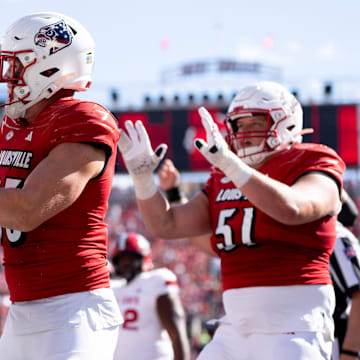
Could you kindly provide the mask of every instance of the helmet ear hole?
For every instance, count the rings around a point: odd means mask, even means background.
[[[69,27],[71,30],[74,36],[78,33],[77,32],[70,24]]]
[[[40,74],[46,77],[50,77],[54,74],[59,71],[59,69],[54,67],[55,68],[47,69],[49,70],[45,70],[41,72],[40,73]]]
[[[229,123],[232,131],[235,133],[238,131],[238,128],[236,119],[232,120],[230,120]]]
[[[291,132],[295,127],[295,125],[292,125],[290,126],[286,128]]]

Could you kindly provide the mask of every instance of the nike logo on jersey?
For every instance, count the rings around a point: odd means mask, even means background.
[[[26,138],[25,136],[25,140],[30,142],[32,140],[32,136],[33,132],[32,130],[27,136]]]
[[[10,140],[14,135],[14,132],[13,131],[9,131],[6,136],[6,140]]]
[[[231,179],[225,176],[226,177],[221,178],[220,181],[223,185],[224,184],[228,183],[232,181]]]
[[[4,148],[0,153],[0,166],[11,167],[18,168],[29,169],[31,164],[31,160],[34,154],[30,151],[7,150],[5,150]]]
[[[244,196],[242,194],[240,190],[236,188],[232,188],[234,189],[221,189],[218,194],[216,198],[216,202],[232,201],[239,200],[246,200],[248,199]]]
[[[109,115],[109,113],[103,110],[98,110],[96,111],[102,115],[102,120],[105,120]]]

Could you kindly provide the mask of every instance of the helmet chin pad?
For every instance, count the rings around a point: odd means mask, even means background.
[[[253,146],[239,149],[237,152],[237,154],[246,164],[250,166],[259,164],[261,162],[270,154],[270,149],[266,150],[265,149],[266,147],[264,139],[261,144],[257,146]]]

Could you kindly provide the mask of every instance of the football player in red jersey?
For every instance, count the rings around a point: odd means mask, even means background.
[[[336,216],[341,206],[340,196],[345,165],[335,151],[323,145],[302,143],[302,108],[294,96],[280,84],[272,82],[260,82],[242,89],[231,103],[225,120],[229,133],[226,142],[206,109],[201,107],[199,111],[206,134],[206,141],[196,138],[195,146],[213,166],[209,179],[205,187],[186,204],[171,206],[157,189],[152,174],[167,149],[163,143],[153,152],[147,133],[141,122],[125,122],[127,132],[122,132],[119,142],[119,147],[133,181],[139,207],[146,225],[155,236],[167,238],[191,237],[212,232],[212,248],[221,259],[224,307],[227,321],[221,324],[212,340],[199,355],[199,359],[247,359],[289,360],[330,359],[333,336],[332,316],[335,300],[328,264],[336,239]]]
[[[107,229],[104,219],[113,178],[117,143],[120,133],[116,119],[103,107],[95,103],[78,100],[73,97],[75,91],[84,91],[90,86],[94,55],[94,42],[87,30],[75,20],[57,13],[36,13],[19,19],[5,32],[0,51],[0,81],[7,83],[8,99],[5,104],[5,116],[1,125],[0,148],[0,200],[2,205],[0,211],[1,241],[4,248],[4,269],[12,303],[0,344],[0,358],[10,360],[63,360],[73,358],[87,360],[112,359],[122,318],[109,282],[107,263]]]

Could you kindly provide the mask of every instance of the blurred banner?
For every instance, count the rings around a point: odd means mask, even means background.
[[[176,109],[167,108],[163,109],[150,109],[146,111],[134,112],[118,112],[114,114],[118,119],[122,128],[125,120],[142,120],[150,136],[154,148],[163,142],[168,143],[169,149],[166,156],[172,159],[180,171],[205,171],[209,169],[209,164],[193,146],[193,140],[197,137],[204,138],[205,134],[196,108],[190,109]],[[304,113],[304,128],[313,128],[315,133],[304,136],[303,142],[311,142],[324,144],[336,150],[346,163],[348,167],[359,167],[359,117],[360,105],[311,105],[303,107]],[[207,107],[224,135],[226,131],[223,122],[226,108]],[[117,172],[124,172],[125,168],[122,161],[119,157]]]

